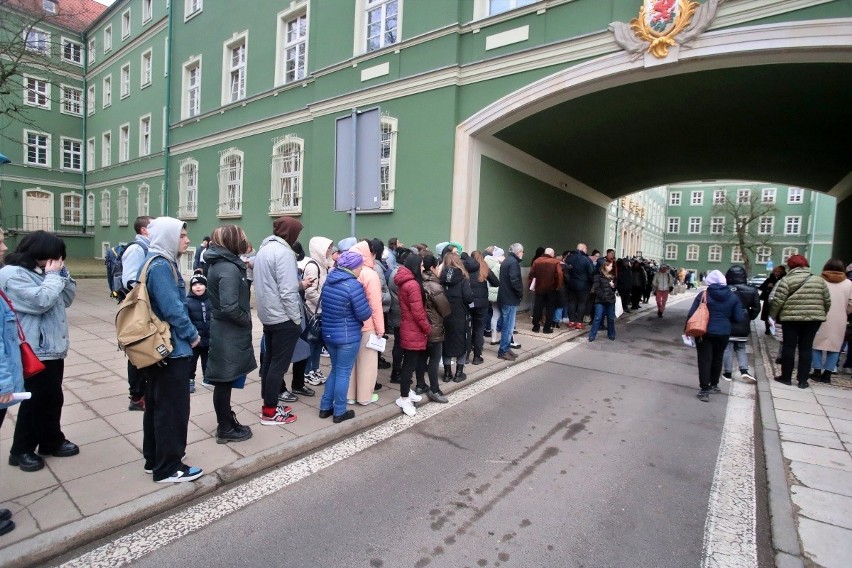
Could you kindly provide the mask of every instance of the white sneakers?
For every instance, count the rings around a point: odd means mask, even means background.
[[[410,417],[414,417],[416,414],[416,410],[413,403],[412,399],[408,397],[398,397],[395,402],[398,407],[400,407],[403,413]],[[421,398],[418,394],[418,398]]]
[[[421,396],[423,395],[416,394],[415,391],[411,390],[408,398],[410,399],[412,403],[417,403],[421,401],[423,397]]]

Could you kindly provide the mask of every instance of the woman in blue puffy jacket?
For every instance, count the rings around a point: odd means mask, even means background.
[[[338,258],[337,267],[328,274],[320,300],[322,315],[322,337],[331,358],[331,370],[320,403],[319,417],[323,419],[333,415],[333,423],[339,423],[354,417],[354,410],[346,410],[349,381],[360,347],[362,323],[371,318],[372,312],[363,286],[358,279],[363,263],[362,255],[353,251],[347,251]]]

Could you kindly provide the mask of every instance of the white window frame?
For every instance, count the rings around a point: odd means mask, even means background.
[[[275,79],[276,86],[302,81],[307,75],[308,48],[309,38],[309,6],[306,1],[293,4],[291,8],[278,13],[277,20]],[[302,19],[304,17],[304,35],[295,40],[289,40],[288,35],[288,24]],[[288,64],[291,59],[291,52],[295,50],[297,63],[300,58],[298,54],[300,48],[302,52],[301,57],[303,64],[301,68],[296,64],[293,78],[288,76]]]
[[[665,250],[665,260],[677,260],[678,252],[678,245],[674,244],[667,244]]]
[[[184,22],[200,14],[203,10],[203,0],[185,0],[185,6]]]
[[[713,205],[720,205],[726,202],[726,190],[714,190],[713,197]]]
[[[60,84],[60,88],[61,98],[60,111],[62,114],[66,114],[74,116],[82,116],[83,100],[83,92],[81,88],[64,84]],[[75,102],[73,96],[75,92],[77,95],[76,103],[77,111],[74,110]],[[71,107],[69,111],[69,106]]]
[[[801,226],[802,216],[785,216],[785,228],[784,235],[801,235]]]
[[[710,218],[710,235],[719,235],[724,234],[725,221],[725,217],[721,216],[715,216]]]
[[[38,131],[34,130],[24,129],[23,134],[23,150],[24,164],[29,166],[44,167],[50,168],[52,164],[52,135],[47,132]],[[36,161],[29,160],[29,149],[32,144],[30,142],[30,135],[32,135],[45,138],[43,145],[39,139],[35,145],[36,151],[38,152]],[[44,162],[39,161],[39,154],[44,154]]]
[[[740,205],[749,204],[751,197],[751,190],[746,188],[737,190],[737,204]]]
[[[24,74],[23,87],[23,99],[24,105],[38,108],[46,110],[50,110],[52,106],[51,102],[52,94],[52,86],[49,81],[41,77]]]
[[[758,221],[758,235],[770,235],[774,234],[774,216],[761,216]]]
[[[91,37],[88,42],[88,52],[87,50],[88,63],[91,64],[95,63],[96,59],[96,37]]]
[[[181,118],[186,119],[195,117],[201,114],[202,74],[202,58],[200,54],[191,58],[183,64],[182,101],[181,108]],[[192,85],[193,71],[197,69],[196,83]],[[193,100],[193,91],[196,97]]]
[[[786,264],[791,256],[799,254],[799,249],[796,247],[785,247],[782,251],[782,256],[781,260],[782,264]]]
[[[688,234],[700,234],[702,227],[702,217],[689,217]]]
[[[121,16],[121,33],[122,41],[130,37],[131,33],[132,22],[131,17],[131,11],[129,7],[128,9],[123,12]]]
[[[788,188],[787,204],[800,204],[804,202],[804,189],[794,187]]]
[[[380,185],[381,201],[380,210],[393,210],[395,201],[396,183],[397,149],[398,119],[384,115],[381,119]]]
[[[760,264],[765,265],[771,260],[772,252],[772,248],[768,246],[762,246],[758,247],[755,255],[755,264]]]
[[[775,204],[776,200],[777,188],[763,188],[761,191],[761,203],[766,204]]]
[[[217,210],[218,217],[223,218],[238,217],[242,216],[243,190],[244,173],[245,169],[244,153],[236,148],[230,148],[220,153],[220,158],[218,175],[219,191],[219,198]],[[238,162],[230,163],[231,158],[238,160]]]
[[[740,263],[744,262],[744,258],[741,250],[739,246],[733,246],[731,252],[731,258],[730,263]]]
[[[139,118],[139,156],[147,156],[151,154],[152,150],[152,116],[150,113]]]
[[[83,226],[83,196],[75,192],[67,192],[60,194],[61,212],[61,224],[69,226]],[[71,203],[66,203],[66,198],[71,198]],[[76,212],[76,221],[75,219]]]
[[[247,95],[248,47],[248,29],[235,34],[228,40],[223,43],[222,68],[222,91],[221,102],[223,106],[244,100]],[[234,52],[242,47],[242,60],[234,64],[233,60]],[[233,90],[236,82],[236,92]]]
[[[131,73],[130,63],[126,62],[120,69],[120,99],[124,99],[130,96],[130,71]]]
[[[298,214],[302,213],[304,168],[304,139],[288,135],[274,141],[271,162],[271,176],[270,199],[268,213],[273,216],[279,216],[285,214]],[[290,189],[285,196],[285,188]]]
[[[36,27],[32,27],[22,33],[26,51],[29,51],[38,53],[46,57],[50,57],[51,53],[51,33],[45,30]]]
[[[61,35],[60,55],[61,61],[82,67],[83,63],[83,44]],[[66,46],[71,47],[71,57],[66,57]],[[75,49],[76,47],[76,53],[77,59],[74,59]]]
[[[140,59],[140,88],[144,89],[152,84],[153,70],[153,51],[151,47],[141,54]]]
[[[700,247],[695,244],[691,244],[687,246],[686,253],[685,261],[690,262],[696,262],[699,260],[700,252]]]
[[[678,191],[672,191],[669,196],[669,206],[680,206],[682,201],[682,192]]]
[[[111,151],[111,130],[102,133],[101,164],[102,168],[108,167],[112,164],[111,158],[112,154]]]
[[[142,23],[145,24],[151,21],[153,17],[153,0],[142,0]]]
[[[60,169],[64,171],[74,171],[78,172],[82,171],[83,159],[83,147],[82,140],[63,136],[60,136]],[[76,151],[72,148],[66,150],[66,142],[77,145]],[[70,167],[65,165],[66,163],[66,156],[70,158],[72,164]],[[77,156],[78,166],[76,167],[73,166],[74,156]]]
[[[193,219],[197,218],[198,212],[198,181],[199,169],[198,162],[191,157],[182,161],[180,165],[179,190],[179,207],[177,215],[179,219]]]
[[[96,167],[96,139],[92,137],[86,140],[86,161],[85,168],[87,172],[93,171]]]
[[[703,206],[703,200],[704,190],[696,190],[691,192],[691,197],[690,206]]]
[[[105,189],[101,192],[100,215],[100,225],[104,227],[110,226],[111,222],[111,195],[109,189]]]
[[[124,123],[119,128],[119,157],[118,159],[119,163],[125,162],[130,159],[130,123]]]
[[[86,226],[93,227],[95,226],[95,217],[96,197],[93,192],[88,192],[86,198]]]
[[[666,224],[668,234],[680,234],[680,217],[668,217],[667,220],[667,226]]]
[[[42,8],[44,11],[55,15],[57,12],[57,5],[55,0],[42,0]]]
[[[87,116],[91,116],[95,114],[96,102],[96,85],[90,85],[87,90],[87,103],[86,101],[87,109]]]
[[[118,189],[117,202],[117,222],[118,226],[128,226],[129,222],[129,189],[125,186],[123,186]]]
[[[491,0],[475,0],[474,15],[474,19],[480,19],[496,15],[505,13],[512,10],[532,4],[540,0],[509,0],[509,6],[504,10],[492,12]]]
[[[376,52],[394,45],[398,45],[401,41],[403,21],[404,4],[403,0],[356,0],[355,26],[356,26],[354,35],[355,43],[353,49],[354,55]],[[369,38],[368,26],[369,12],[380,10],[382,15],[380,22],[382,30],[379,36],[379,45],[371,49],[368,46]],[[391,42],[386,42],[385,35],[389,30],[385,30],[386,16],[386,10],[390,4],[396,4],[396,16],[395,39]]]
[[[150,211],[150,186],[146,183],[138,185],[137,202],[137,216],[148,216]]]
[[[102,84],[102,108],[107,108],[111,106],[112,96],[112,92],[111,73],[103,77]]]
[[[104,53],[111,51],[112,47],[112,28],[111,24],[105,27],[103,31],[104,49]]]
[[[722,247],[719,245],[711,245],[708,249],[708,262],[721,262],[722,256]]]

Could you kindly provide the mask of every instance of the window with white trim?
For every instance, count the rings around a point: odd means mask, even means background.
[[[122,39],[126,39],[130,36],[131,30],[131,12],[129,8],[126,11],[122,13],[121,20]]]
[[[24,31],[25,48],[29,51],[33,51],[45,56],[50,56],[50,33],[34,27]]]
[[[82,54],[83,46],[79,43],[64,37],[61,37],[61,60],[77,65],[82,65],[83,61],[83,56]]]
[[[708,249],[708,262],[721,262],[722,252],[722,247],[718,245],[711,245]]]
[[[724,233],[725,217],[715,216],[710,218],[710,234],[715,235],[720,235]]]
[[[731,254],[731,263],[743,263],[744,259],[742,252],[739,246],[733,246]]]
[[[302,203],[304,143],[302,139],[290,136],[286,136],[276,141],[273,146],[271,168],[272,168],[269,212],[272,216],[288,213],[301,213]]]
[[[88,192],[86,199],[86,225],[92,228],[95,224],[95,209],[96,197],[94,193]]]
[[[131,64],[127,63],[121,67],[120,72],[120,97],[123,99],[129,96],[130,92],[130,65]]]
[[[137,203],[137,216],[148,216],[150,208],[150,185],[142,183],[138,188]]]
[[[398,119],[386,116],[381,118],[381,137],[380,186],[381,204],[380,209],[393,209],[394,205],[395,191],[395,178],[397,155],[397,143]]]
[[[142,0],[142,23],[146,23],[152,20],[153,14],[153,0]]]
[[[91,64],[95,63],[96,59],[96,38],[91,38],[88,43],[88,63]]]
[[[794,204],[803,203],[804,191],[802,188],[788,188],[788,197],[787,204]]]
[[[678,250],[678,245],[674,244],[667,244],[665,251],[665,260],[677,260]]]
[[[488,10],[487,15],[491,16],[513,10],[517,8],[529,5],[540,0],[487,0],[488,4]]]
[[[726,190],[714,190],[713,199],[713,205],[721,205],[725,204],[726,200]]]
[[[140,118],[139,125],[139,156],[148,156],[151,152],[151,115],[149,114]]]
[[[679,233],[680,221],[680,217],[669,217],[667,221],[667,233]]]
[[[51,107],[51,92],[50,83],[46,80],[41,78],[24,75],[24,101],[26,105],[49,110]]]
[[[111,75],[108,75],[103,78],[102,84],[102,88],[103,108],[108,108],[111,104]]]
[[[699,260],[699,246],[694,244],[687,245],[686,260],[687,261],[695,262]]]
[[[363,0],[365,13],[365,45],[364,52],[372,52],[397,43],[399,40],[400,0]]]
[[[110,24],[104,28],[103,34],[104,46],[104,52],[106,53],[112,49],[112,28]]]
[[[182,119],[191,118],[200,114],[201,82],[201,56],[190,59],[191,60],[183,65],[182,114]]]
[[[203,0],[185,0],[185,20],[198,14],[203,10]]]
[[[119,226],[127,226],[129,223],[129,191],[127,187],[122,187],[118,189],[117,208],[117,222]]]
[[[101,167],[107,167],[111,165],[111,131],[107,131],[102,134],[102,146]]]
[[[217,214],[221,217],[241,216],[242,211],[243,165],[244,153],[235,148],[231,148],[221,153],[218,176],[219,186],[219,204]]]
[[[279,15],[276,43],[276,85],[285,84],[304,79],[306,75],[308,24],[306,7],[304,6],[297,11],[286,11]]]
[[[772,235],[774,231],[774,216],[762,216],[759,218],[758,231],[758,235]]]
[[[765,265],[770,261],[772,253],[771,247],[766,246],[762,246],[757,248],[756,255],[756,264],[761,264]]]
[[[96,157],[96,141],[94,137],[87,140],[86,167],[87,172],[94,170],[96,167],[95,159]]]
[[[61,137],[62,164],[61,169],[67,170],[78,171],[82,171],[82,141],[63,137]]]
[[[143,88],[150,85],[152,81],[152,49],[149,49],[141,54],[140,75],[140,82],[141,88]]]
[[[688,230],[689,234],[697,234],[701,233],[702,223],[702,217],[689,217],[689,223]]]
[[[24,162],[28,165],[51,167],[51,134],[34,131],[24,130],[24,139],[25,149]]]
[[[87,92],[87,115],[90,116],[95,113],[96,97],[96,87],[93,85],[88,87]]]
[[[75,193],[61,193],[62,213],[62,225],[69,225],[82,226],[82,195]]]
[[[750,201],[751,193],[750,189],[737,189],[737,204],[748,204]]]
[[[782,251],[782,256],[781,260],[782,264],[786,264],[791,256],[799,254],[798,248],[794,247],[785,247]]]
[[[785,235],[799,235],[801,230],[801,216],[785,216]]]
[[[129,123],[126,123],[120,127],[119,136],[119,162],[123,162],[129,159],[130,136]]]
[[[179,189],[180,187],[178,217],[182,219],[197,218],[198,192],[198,162],[190,158],[181,162],[180,168]]]
[[[78,88],[65,85],[61,85],[61,92],[62,102],[61,113],[82,116],[82,90]]]
[[[703,197],[704,193],[701,189],[697,191],[691,191],[691,200],[690,202],[691,206],[699,206],[703,205]]]
[[[777,192],[776,188],[763,188],[761,192],[761,202],[764,204],[774,204],[776,201],[776,192]]]
[[[102,190],[101,195],[100,210],[101,226],[110,226],[111,220],[111,196],[109,190]]]
[[[669,196],[669,206],[681,206],[681,199],[682,193],[678,191],[672,191]]]
[[[248,32],[244,31],[223,44],[223,82],[222,105],[239,101],[246,97],[247,64],[247,38]]]
[[[57,14],[57,5],[55,0],[42,0],[42,7],[44,11],[53,14]]]

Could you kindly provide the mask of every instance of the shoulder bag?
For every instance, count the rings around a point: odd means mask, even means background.
[[[7,296],[0,289],[0,294],[9,306],[15,316],[16,320],[20,345],[21,358],[24,378],[29,378],[45,370],[45,364],[40,361],[27,341],[24,334],[19,320],[11,302]]]
[[[709,310],[707,304],[707,290],[702,293],[701,301],[693,315],[687,321],[685,327],[684,334],[690,337],[699,338],[706,334],[709,322]]]

